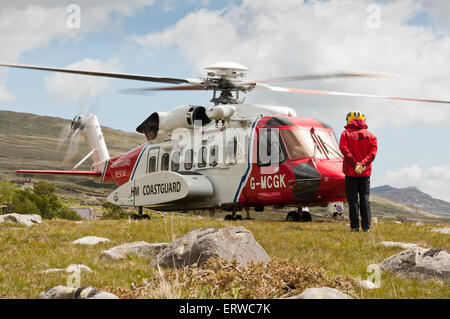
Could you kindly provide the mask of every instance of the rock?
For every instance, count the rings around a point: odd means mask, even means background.
[[[301,294],[287,298],[285,299],[352,299],[351,297],[347,295],[336,289],[327,287],[322,287],[320,288],[309,288],[304,290]]]
[[[0,215],[0,222],[7,222],[5,221],[17,223],[27,226],[32,226],[36,224],[40,224],[42,223],[42,219],[40,215],[34,214],[23,214],[11,213],[13,214]]]
[[[414,224],[417,226],[423,226],[426,224],[424,222],[420,221],[419,221]]]
[[[152,244],[142,241],[136,242],[128,243],[118,246],[112,248],[104,251],[100,254],[99,258],[105,258],[115,260],[123,259],[130,255],[136,255],[142,257],[153,258],[157,254],[164,249],[168,247],[168,243],[152,243]]]
[[[106,242],[110,242],[110,240],[106,238],[104,238],[93,236],[88,236],[81,238],[72,242],[72,244],[76,244],[91,245],[95,245],[99,243]]]
[[[358,282],[361,287],[365,289],[374,289],[381,288],[372,282],[373,281],[367,280],[362,280]]]
[[[409,276],[418,278],[420,280],[432,279],[435,278],[450,281],[450,255],[448,251],[444,249],[426,249],[417,247],[415,248],[409,249],[392,256],[384,260],[380,265],[380,269],[393,273],[398,276],[404,278]]]
[[[55,287],[48,289],[44,291],[39,294],[38,299],[118,299],[118,297],[111,293],[100,290],[90,287],[73,288],[59,285]]]
[[[402,222],[400,221],[393,221],[393,223],[400,224],[401,226]]]
[[[156,256],[153,261],[153,266],[159,265],[165,267],[182,267],[194,264],[200,265],[208,259],[212,257],[219,257],[227,259],[235,259],[244,266],[250,262],[269,262],[270,258],[264,249],[254,238],[250,231],[241,226],[233,226],[219,229],[210,227],[193,230],[173,242]]]
[[[382,241],[384,242],[380,242],[380,244],[389,247],[399,247],[405,249],[409,249],[417,247],[419,247],[419,245],[418,244],[410,243],[395,242],[387,241]]]
[[[432,231],[437,232],[439,232],[445,234],[450,234],[450,228],[442,228],[438,229],[432,229]]]
[[[378,217],[372,217],[371,219],[371,223],[374,225],[378,224]]]

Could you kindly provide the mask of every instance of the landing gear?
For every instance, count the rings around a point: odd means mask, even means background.
[[[300,216],[298,212],[294,211],[291,211],[287,214],[286,221],[294,222],[298,222],[300,220]]]
[[[235,213],[237,212],[232,212],[232,214],[229,214],[225,216],[224,220],[243,220],[242,216],[238,214]]]
[[[312,221],[312,217],[308,209],[307,208],[305,209],[299,208],[300,218],[299,222],[310,222]]]
[[[145,216],[143,213],[143,206],[139,206],[138,209],[138,214],[133,214],[131,218],[135,220],[147,219],[151,219],[149,215],[146,214]]]
[[[307,208],[303,208],[299,207],[298,210],[299,211],[291,211],[287,214],[286,221],[297,222],[310,222],[312,221],[312,217]]]

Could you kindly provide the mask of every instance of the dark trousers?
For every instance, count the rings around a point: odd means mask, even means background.
[[[349,207],[350,228],[355,229],[359,229],[359,210],[361,217],[361,226],[364,230],[368,230],[370,228],[371,216],[369,196],[370,194],[370,177],[359,177],[345,176],[345,183],[346,195]]]

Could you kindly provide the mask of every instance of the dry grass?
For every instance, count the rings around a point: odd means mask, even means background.
[[[401,251],[400,248],[379,246],[380,241],[396,241],[417,243],[427,247],[450,249],[449,235],[431,232],[432,228],[449,227],[449,224],[427,224],[420,226],[410,223],[397,224],[386,221],[374,225],[371,233],[350,233],[346,222],[294,223],[258,220],[235,222],[189,216],[180,217],[169,214],[165,217],[149,221],[105,220],[76,222],[59,220],[44,221],[41,225],[28,228],[7,223],[0,223],[0,298],[36,298],[41,291],[54,286],[66,284],[68,273],[43,274],[42,271],[51,268],[65,268],[71,264],[84,264],[93,269],[92,273],[82,273],[81,285],[88,285],[114,293],[123,298],[245,298],[267,298],[300,293],[303,288],[318,285],[326,285],[349,291],[357,298],[450,298],[450,284],[437,281],[421,282],[415,279],[400,279],[388,273],[382,273],[380,290],[363,290],[351,284],[351,279],[365,279],[371,274],[367,272],[368,265],[379,263],[384,259]],[[246,269],[225,261],[212,262],[201,268],[191,267],[178,270],[158,270],[151,267],[148,259],[132,257],[119,261],[112,261],[98,258],[102,251],[127,242],[144,241],[151,243],[172,241],[193,229],[210,226],[220,227],[239,225],[248,228],[273,260],[267,267],[257,263]],[[72,241],[88,235],[110,238],[111,242],[93,246],[71,245]]]
[[[308,263],[290,262],[286,260],[274,261],[267,263],[251,263],[246,267],[238,264],[236,260],[229,260],[216,258],[209,260],[200,267],[195,265],[179,269],[172,269],[164,271],[160,269],[159,276],[155,276],[148,280],[140,287],[134,288],[138,295],[148,298],[243,298],[276,298],[290,296],[301,293],[305,288],[325,286],[335,288],[347,293],[354,295],[354,288],[357,284],[350,276],[333,278],[327,274],[325,270]]]

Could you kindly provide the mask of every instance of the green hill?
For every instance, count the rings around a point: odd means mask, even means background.
[[[0,111],[0,178],[20,183],[24,180],[24,176],[15,174],[15,169],[71,169],[88,151],[86,143],[80,140],[78,156],[69,164],[65,166],[62,165],[67,145],[57,149],[59,138],[64,126],[69,124],[70,120],[60,118],[8,111]],[[110,192],[115,186],[111,184],[99,184],[85,178],[56,176],[33,176],[33,180],[44,180],[51,181],[57,185],[59,192],[70,194],[80,194],[97,197],[102,197]],[[145,138],[141,135],[112,129],[107,127],[102,127],[103,134],[111,157],[117,155],[145,142]],[[88,159],[79,169],[89,169],[91,163]]]

